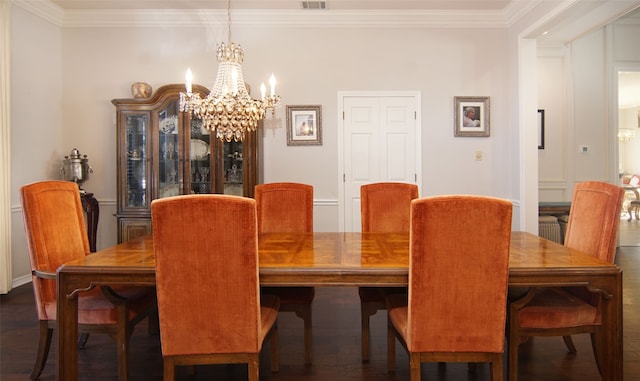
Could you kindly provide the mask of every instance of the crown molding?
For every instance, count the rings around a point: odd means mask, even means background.
[[[232,16],[233,27],[280,27],[313,28],[321,27],[354,28],[382,27],[399,28],[507,28],[530,11],[540,1],[514,1],[502,10],[474,10],[452,11],[424,10],[370,10],[364,11],[330,10],[268,10],[244,9],[234,10]],[[127,27],[198,27],[212,25],[227,24],[227,10],[197,9],[105,9],[98,10],[76,9],[63,9],[46,0],[12,0],[14,4],[54,24],[64,28]]]
[[[49,22],[58,26],[62,26],[65,13],[65,11],[60,7],[47,0],[44,1],[40,0],[11,0],[13,5],[18,6],[31,13]]]

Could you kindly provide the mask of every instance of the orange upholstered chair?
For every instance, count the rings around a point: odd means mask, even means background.
[[[261,297],[259,291],[257,229],[255,201],[248,198],[225,195],[186,195],[154,200],[151,205],[156,267],[156,283],[162,352],[164,364],[164,381],[174,381],[176,366],[207,364],[247,363],[250,381],[259,381],[259,357],[264,341],[271,338],[271,366],[273,371],[278,370],[277,339],[277,318],[279,303],[277,297]]]
[[[533,288],[522,298],[511,303],[509,309],[509,381],[516,381],[518,373],[518,350],[520,343],[533,336],[562,336],[571,354],[576,352],[570,335],[590,332],[596,361],[598,357],[597,338],[597,327],[601,324],[600,295],[589,291],[581,286],[571,288]],[[578,250],[608,262],[614,263],[620,214],[624,193],[623,187],[596,181],[578,183],[574,190],[564,244],[567,247]]]
[[[422,362],[491,362],[492,381],[503,380],[503,363],[509,252],[511,231],[512,204],[505,200],[481,196],[455,195],[425,198],[414,200],[411,207],[410,254],[408,295],[395,294],[388,297],[388,362],[390,371],[395,370],[395,342],[396,336],[409,353],[411,381],[420,381]],[[450,216],[465,216],[453,220]]]
[[[419,197],[418,186],[413,184],[394,182],[382,182],[362,185],[360,189],[361,201],[361,223],[363,232],[405,232],[409,234],[411,201]],[[362,355],[362,361],[366,363],[369,359],[370,326],[369,321],[370,317],[378,311],[386,308],[386,296],[391,293],[406,292],[406,288],[359,287],[359,295],[361,303]]]
[[[20,189],[26,235],[29,251],[36,308],[40,324],[40,335],[36,362],[30,377],[34,379],[39,377],[46,363],[56,322],[56,270],[64,263],[90,254],[90,250],[78,186],[74,182],[60,181],[43,181],[24,186]],[[117,343],[119,381],[127,381],[128,342],[134,326],[146,316],[155,315],[156,302],[154,289],[147,287],[117,287],[109,288],[95,287],[89,291],[80,293],[78,297],[78,311],[79,331],[84,334],[91,332],[107,333],[116,339]]]
[[[280,232],[313,232],[313,186],[305,184],[286,182],[256,184],[254,195],[257,207],[258,229],[259,233]],[[304,321],[304,345],[305,349],[304,356],[306,365],[311,365],[312,361],[312,303],[316,290],[312,287],[262,287],[263,294],[277,295],[280,299],[281,305],[280,312],[293,312]]]

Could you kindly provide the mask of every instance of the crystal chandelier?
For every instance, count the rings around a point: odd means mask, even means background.
[[[623,129],[619,129],[618,136],[620,142],[625,143],[629,142],[631,140],[635,137],[635,131],[631,129],[621,128]]]
[[[190,69],[187,70],[186,83],[186,93],[181,93],[179,106],[181,112],[190,112],[194,118],[202,119],[204,128],[211,131],[215,130],[217,139],[228,141],[242,141],[247,131],[251,132],[256,130],[259,121],[265,118],[268,108],[274,114],[274,109],[280,105],[280,96],[275,94],[275,77],[272,73],[270,80],[270,94],[267,96],[265,84],[261,83],[261,99],[252,99],[245,85],[241,65],[243,61],[244,51],[240,46],[230,41],[231,33],[230,0],[228,0],[227,7],[229,43],[220,43],[217,49],[218,71],[213,89],[207,97],[202,99],[199,94],[192,92],[192,74]]]

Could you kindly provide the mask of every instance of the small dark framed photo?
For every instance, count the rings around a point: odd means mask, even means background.
[[[490,137],[490,112],[489,97],[485,96],[477,97],[472,97],[454,96],[454,136],[459,137]]]

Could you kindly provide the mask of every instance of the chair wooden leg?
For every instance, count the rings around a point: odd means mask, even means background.
[[[36,357],[36,361],[29,379],[36,380],[41,374],[45,366],[47,361],[51,343],[53,332],[53,328],[49,328],[49,322],[45,320],[40,320],[40,329],[38,349]]]
[[[128,381],[128,342],[127,344],[128,339],[124,339],[123,343],[119,338],[117,341],[118,349],[117,348],[118,365],[118,369],[119,381]]]
[[[248,363],[248,380],[251,381],[259,381],[259,356],[257,353],[254,357],[254,355],[250,356]]]
[[[118,375],[119,379],[118,381],[128,381],[128,352],[129,340],[131,329],[126,319],[127,308],[124,306],[118,306],[119,322],[119,326],[115,335],[117,346]]]
[[[410,381],[420,381],[421,379],[421,364],[420,355],[416,353],[410,353],[409,355],[410,377]]]
[[[387,353],[388,369],[388,373],[391,374],[395,373],[396,364],[396,360],[395,341],[396,340],[395,335],[394,329],[388,319],[387,340]]]
[[[175,379],[175,363],[172,358],[168,357],[164,357],[163,362],[163,381],[174,381]]]
[[[517,326],[513,323],[517,323],[512,315],[510,320],[508,338],[507,346],[508,356],[508,381],[517,381],[518,375],[518,355],[519,347],[521,340],[519,332],[517,330]]]
[[[491,369],[492,381],[503,381],[503,354],[498,354],[500,355],[495,356],[492,362],[491,363]]]
[[[373,303],[361,302],[361,323],[362,357],[362,363],[369,363],[370,339],[370,316],[374,315],[378,311],[377,303]]]
[[[272,329],[270,340],[271,348],[271,372],[279,372],[279,362],[278,347],[279,343],[278,334],[278,328],[276,323]]]
[[[518,357],[519,343],[517,342],[509,343],[508,364],[508,381],[517,381],[518,377]]]
[[[572,337],[570,336],[563,336],[563,339],[565,344],[567,348],[569,353],[574,354],[577,352],[576,348],[572,340]]]
[[[594,354],[594,356],[599,373],[602,378],[602,365],[601,363],[602,361],[600,357],[601,354],[598,345],[598,337],[596,333],[591,333],[590,335],[591,339],[592,347]]]
[[[305,357],[305,365],[310,366],[312,363],[312,309],[311,304],[304,304],[295,310],[296,315],[302,319],[304,323],[304,335]]]

